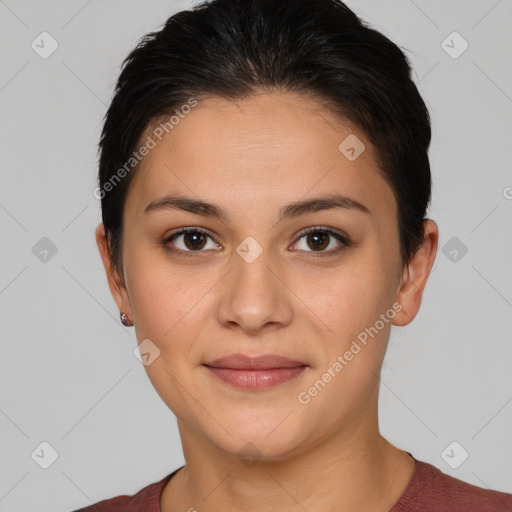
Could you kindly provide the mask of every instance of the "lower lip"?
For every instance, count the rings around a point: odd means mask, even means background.
[[[306,368],[305,366],[290,368],[278,368],[262,370],[248,370],[211,367],[207,366],[207,369],[211,371],[217,378],[237,388],[249,390],[260,390],[267,389],[291,380],[300,375]]]

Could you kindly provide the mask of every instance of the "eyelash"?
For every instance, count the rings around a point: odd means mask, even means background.
[[[320,226],[315,226],[306,229],[300,233],[297,242],[305,236],[311,233],[316,233],[318,232],[326,234],[335,238],[343,244],[341,247],[327,251],[318,252],[312,251],[303,251],[307,254],[306,258],[313,258],[333,256],[338,253],[346,247],[352,246],[353,244],[349,238],[331,229]],[[183,234],[190,233],[200,233],[210,238],[216,243],[212,236],[206,231],[200,228],[192,227],[185,227],[167,237],[163,240],[162,245],[165,249],[173,253],[187,257],[198,257],[200,252],[206,252],[201,250],[195,251],[185,251],[176,248],[169,245],[173,239]]]

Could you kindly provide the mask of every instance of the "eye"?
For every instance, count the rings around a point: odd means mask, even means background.
[[[218,250],[219,246],[207,232],[201,229],[193,227],[182,228],[182,229],[168,237],[163,242],[163,246],[172,252],[181,254],[185,256],[196,256],[192,253],[202,252],[206,252],[202,249],[209,249]],[[208,239],[212,240],[211,241],[210,247],[208,247]]]
[[[303,231],[299,239],[293,246],[297,249],[311,254],[307,257],[319,257],[332,255],[344,249],[352,244],[348,237],[330,229],[319,226],[315,226]],[[165,249],[177,254],[187,257],[200,256],[196,253],[206,252],[206,250],[219,250],[220,247],[209,233],[202,229],[194,227],[185,227],[167,237],[162,243]],[[208,248],[208,238],[211,242]],[[308,251],[308,247],[313,249]]]
[[[305,252],[318,253],[307,257],[327,256],[338,252],[351,244],[350,240],[346,236],[327,228],[317,226],[315,227],[309,228],[303,232],[295,246],[299,250],[304,250]],[[312,251],[308,250],[308,247],[312,248]]]

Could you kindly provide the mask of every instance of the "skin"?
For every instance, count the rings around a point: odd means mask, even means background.
[[[414,460],[379,435],[377,407],[379,375],[392,325],[405,326],[416,316],[437,249],[438,231],[434,221],[425,221],[425,241],[406,267],[400,259],[397,207],[393,192],[379,172],[373,147],[361,131],[323,109],[314,100],[295,93],[262,93],[237,102],[216,98],[203,99],[143,160],[131,184],[124,208],[123,256],[124,280],[111,264],[102,223],[97,227],[96,238],[115,303],[134,323],[138,342],[149,338],[161,353],[145,370],[157,392],[177,418],[186,464],[165,487],[161,500],[162,512],[178,510],[217,511],[307,510],[312,511],[386,511],[399,499],[414,472]],[[297,378],[266,390],[239,390],[215,378],[203,363],[235,352],[249,355],[278,354],[309,365]],[[365,328],[372,326],[395,303],[402,308],[307,405],[296,398],[325,373]],[[338,192],[365,205],[370,212],[339,208],[304,213],[299,217],[279,220],[279,209],[292,202],[329,195]],[[172,192],[222,206],[230,217],[225,220],[174,209],[142,213],[148,204]],[[314,225],[344,232],[354,244],[346,247],[331,234],[321,250],[301,232]],[[169,252],[161,245],[166,238],[186,225],[207,230],[212,237],[198,240],[182,235],[167,244],[194,253],[191,258]],[[349,134],[355,134],[367,147],[358,158],[350,162],[337,148]],[[263,252],[249,264],[235,250],[248,235],[257,241]],[[248,466],[237,454],[249,442],[258,449],[257,460]]]

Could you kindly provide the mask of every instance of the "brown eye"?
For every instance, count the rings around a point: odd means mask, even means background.
[[[314,233],[306,235],[306,240],[308,245],[315,250],[322,250],[326,248],[329,244],[329,235],[323,232],[314,232]]]
[[[309,253],[317,253],[318,256],[325,256],[336,253],[351,244],[348,238],[338,233],[331,230],[317,227],[313,227],[305,231],[301,236],[295,246],[296,249]]]
[[[186,247],[191,250],[196,250],[201,249],[205,246],[206,242],[206,236],[202,233],[196,232],[183,233],[183,240]]]
[[[207,251],[202,249],[219,249],[219,246],[207,232],[197,228],[184,228],[170,236],[163,241],[163,246],[173,252],[187,256],[197,253],[205,252]],[[211,241],[209,247],[208,245],[209,241]]]

